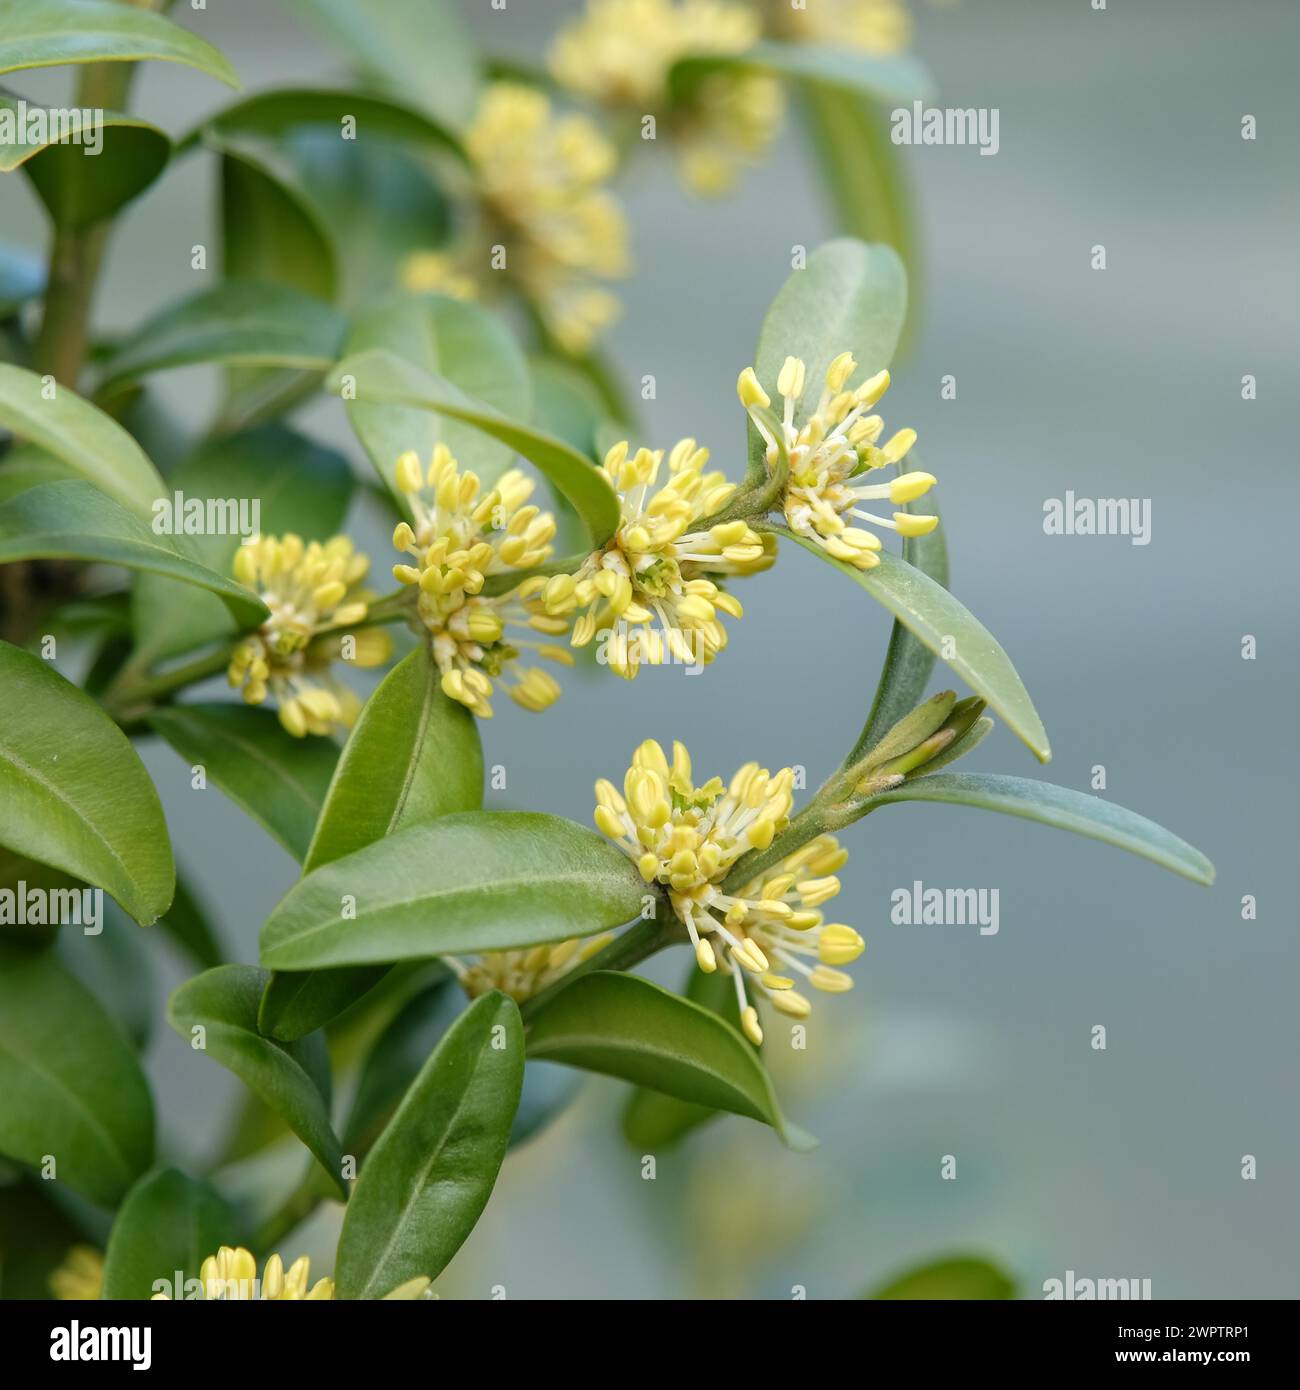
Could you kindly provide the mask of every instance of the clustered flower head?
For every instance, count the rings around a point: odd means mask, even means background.
[[[396,465],[397,487],[408,503],[414,523],[399,522],[392,539],[397,549],[410,555],[412,562],[394,565],[393,576],[418,590],[416,612],[431,641],[443,691],[482,718],[492,717],[493,680],[501,681],[514,701],[535,712],[549,707],[560,695],[559,683],[540,667],[522,668],[520,651],[532,648],[540,658],[571,665],[573,658],[565,647],[507,633],[511,627],[557,637],[567,631],[567,623],[547,613],[538,602],[524,600],[517,590],[499,595],[482,594],[488,576],[535,568],[551,554],[555,517],[528,502],[535,484],[519,469],[508,470],[486,493],[473,471],[461,471],[445,443],[437,444],[426,475],[415,452],[403,454]]]
[[[628,108],[639,117],[668,115],[681,153],[683,173],[689,185],[702,193],[722,192],[734,182],[738,165],[761,157],[779,128],[784,106],[781,85],[771,77],[753,73],[719,72],[706,76],[694,87],[684,108],[670,112],[669,74],[675,62],[692,55],[736,55],[750,48],[761,35],[761,17],[749,5],[718,0],[589,0],[586,11],[563,28],[552,46],[549,65],[557,81],[574,92],[609,106]]]
[[[696,788],[687,749],[675,742],[671,765],[659,743],[650,740],[636,750],[621,793],[606,779],[596,783],[595,824],[635,861],[644,880],[664,885],[674,912],[686,928],[702,971],[722,969],[734,975],[743,1031],[757,1046],[763,1033],[744,986],[747,977],[775,1009],[791,1017],[805,1018],[812,1008],[808,999],[794,988],[796,975],[823,992],[840,993],[852,987],[851,977],[834,967],[853,961],[862,952],[864,941],[849,925],[825,923],[820,909],[841,887],[835,874],[848,857],[831,835],[818,836],[732,893],[721,886],[734,864],[750,850],[765,850],[789,821],[794,775],[789,767],[773,775],[753,762],[743,766],[726,787],[717,776]]]
[[[351,726],[361,705],[357,696],[331,669],[331,663],[343,656],[359,667],[379,666],[389,659],[392,649],[390,636],[380,628],[343,633],[365,620],[371,595],[360,587],[370,564],[345,535],[306,544],[299,535],[288,533],[281,537],[255,536],[243,543],[235,555],[235,578],[259,595],[270,611],[269,620],[235,646],[227,675],[232,687],[242,687],[245,702],[259,705],[273,693],[282,725],[294,736],[325,735]]]
[[[743,520],[703,525],[729,501],[737,489],[719,472],[704,472],[710,454],[692,439],[680,440],[668,455],[668,480],[657,486],[665,454],[641,447],[633,455],[626,440],[609,449],[602,468],[620,499],[621,524],[604,548],[592,553],[576,572],[529,580],[521,592],[538,597],[546,614],[566,620],[576,612],[571,645],[582,647],[599,634],[608,634],[603,655],[612,669],[627,679],[635,678],[642,664],[661,664],[674,658],[686,664],[710,664],[728,640],[721,616],[742,617],[741,604],[709,576],[749,575],[769,567],[775,559],[775,538],[757,533]]]
[[[621,206],[603,186],[616,168],[616,151],[588,117],[575,114],[556,116],[548,96],[533,87],[503,81],[488,85],[465,141],[483,217],[482,246],[455,254],[439,251],[420,253],[406,261],[402,276],[407,288],[471,298],[496,269],[505,272],[532,301],[555,339],[570,352],[581,352],[618,316],[618,299],[596,281],[622,277],[628,271],[627,230]],[[504,246],[505,265],[492,265],[495,246]]]
[[[209,1256],[202,1262],[199,1279],[204,1301],[332,1301],[336,1297],[334,1280],[322,1278],[309,1285],[310,1262],[307,1256],[297,1258],[286,1272],[280,1254],[273,1254],[266,1262],[259,1281],[255,1257],[247,1248],[221,1246],[215,1256]],[[408,1301],[437,1296],[429,1294],[431,1279],[421,1276],[405,1282],[384,1296],[385,1300]],[[167,1293],[155,1293],[152,1301],[171,1301]]]
[[[777,392],[783,399],[783,413],[778,421],[767,414],[771,402],[752,367],[744,369],[738,381],[738,395],[767,444],[768,468],[776,468],[783,444],[790,469],[781,504],[791,531],[813,540],[832,556],[865,571],[879,564],[880,537],[850,523],[848,517],[894,531],[905,537],[927,535],[938,523],[938,517],[896,511],[891,519],[861,509],[861,501],[886,500],[899,506],[924,496],[937,480],[927,472],[912,471],[878,484],[864,481],[867,474],[901,462],[916,441],[915,431],[903,428],[878,448],[884,426],[880,415],[864,414],[882,398],[890,383],[889,373],[883,370],[851,390],[847,384],[858,367],[851,353],[845,351],[831,361],[816,409],[799,424],[795,415],[806,384],[806,365],[801,359],[787,356],[778,377]]]
[[[877,56],[885,56],[901,52],[907,48],[911,35],[911,19],[902,0],[815,0],[804,6],[797,7],[788,0],[769,0],[773,15],[773,26],[780,37],[806,43],[846,47]]]
[[[589,938],[575,938],[531,948],[487,953],[465,960],[450,956],[442,958],[454,971],[469,998],[473,999],[492,990],[501,990],[519,1003],[523,1003],[564,976],[598,952],[614,938],[611,932]]]

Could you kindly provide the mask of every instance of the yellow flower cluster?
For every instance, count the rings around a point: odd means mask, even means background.
[[[481,245],[448,252],[418,253],[403,266],[403,284],[417,292],[436,291],[463,298],[473,297],[494,272],[505,273],[534,304],[554,338],[570,352],[581,352],[618,316],[618,299],[596,282],[626,275],[628,268],[626,220],[618,203],[603,187],[617,164],[615,149],[586,116],[556,115],[547,96],[533,87],[502,82],[489,85],[465,140],[482,215]]]
[[[851,988],[852,978],[835,967],[856,959],[865,944],[855,930],[843,924],[826,924],[818,908],[840,890],[835,874],[848,858],[832,836],[820,835],[731,894],[721,888],[732,866],[750,849],[764,850],[787,824],[792,803],[793,771],[787,767],[773,776],[753,762],[743,766],[726,786],[716,777],[696,788],[687,749],[675,742],[671,765],[659,743],[648,740],[636,750],[621,793],[606,779],[596,783],[595,825],[634,860],[644,880],[665,885],[674,912],[686,927],[700,968],[709,973],[721,967],[734,975],[743,1031],[757,1046],[763,1033],[746,991],[746,975],[778,1012],[801,1019],[810,1013],[810,1001],[794,988],[796,974],[818,990],[837,994]]]
[[[234,576],[264,601],[271,615],[261,628],[236,644],[227,673],[231,686],[242,687],[245,702],[258,705],[274,694],[281,723],[293,736],[323,735],[352,726],[360,706],[359,698],[330,670],[332,661],[343,658],[361,667],[381,666],[392,654],[391,638],[380,628],[343,633],[366,619],[370,595],[360,587],[370,564],[346,536],[336,536],[324,543],[308,542],[290,532],[282,537],[257,536],[242,544],[235,557]]]
[[[286,1272],[281,1257],[276,1253],[266,1261],[260,1281],[255,1258],[247,1248],[222,1246],[215,1256],[208,1256],[201,1265],[200,1278],[204,1301],[332,1301],[336,1298],[334,1280],[324,1277],[309,1287],[310,1262],[306,1255],[297,1259]],[[437,1296],[428,1294],[431,1280],[426,1277],[417,1277],[399,1286],[384,1296],[385,1300],[408,1301]],[[153,1301],[170,1301],[168,1293],[153,1294]]]
[[[890,383],[889,373],[883,370],[852,390],[846,388],[857,366],[850,352],[836,356],[826,372],[825,385],[815,410],[801,422],[797,417],[806,382],[806,365],[801,359],[787,356],[778,377],[777,392],[783,399],[783,413],[776,423],[790,464],[781,506],[792,531],[813,540],[832,556],[866,571],[879,563],[880,537],[846,522],[847,516],[907,536],[927,535],[938,523],[937,517],[895,511],[892,520],[860,509],[859,502],[886,499],[899,506],[925,495],[937,480],[930,474],[914,470],[877,485],[860,481],[864,474],[901,462],[916,440],[915,430],[898,430],[883,447],[876,447],[884,428],[881,416],[864,414],[883,396]],[[766,442],[769,468],[777,465],[780,449],[768,412],[771,402],[751,366],[740,375],[738,395]]]
[[[742,617],[741,604],[708,576],[751,575],[774,563],[775,538],[757,533],[743,521],[701,525],[726,505],[737,489],[719,472],[704,472],[709,455],[690,438],[678,442],[668,456],[668,481],[657,487],[664,451],[641,448],[633,455],[626,440],[609,449],[602,468],[620,499],[621,523],[604,548],[591,554],[575,573],[529,579],[520,592],[538,600],[546,614],[566,621],[577,612],[571,644],[580,647],[605,634],[599,657],[623,678],[634,679],[642,664],[662,664],[673,659],[692,666],[710,664],[728,640],[721,616]]]
[[[747,5],[720,0],[589,0],[586,11],[562,29],[551,50],[550,67],[558,82],[578,94],[610,106],[627,108],[639,117],[666,117],[681,154],[683,176],[698,193],[722,192],[734,182],[738,166],[762,156],[779,127],[784,105],[781,84],[769,77],[753,73],[719,72],[703,77],[684,103],[673,108],[668,76],[675,63],[690,55],[736,55],[750,48],[760,36],[761,17]]]
[[[99,1299],[103,1283],[104,1256],[96,1247],[80,1244],[70,1248],[61,1263],[50,1275],[49,1288],[55,1299],[67,1301],[91,1301]]]
[[[397,486],[408,503],[415,526],[401,521],[393,534],[394,546],[414,561],[393,566],[394,578],[418,589],[417,614],[432,640],[432,651],[444,692],[484,719],[492,716],[493,679],[501,681],[515,701],[534,712],[547,708],[560,696],[559,684],[541,668],[520,669],[521,649],[531,648],[542,658],[570,665],[573,659],[565,647],[507,635],[510,626],[559,637],[569,625],[514,592],[491,596],[481,593],[488,576],[535,568],[551,553],[556,526],[553,516],[528,503],[534,484],[520,469],[508,470],[487,493],[473,471],[462,472],[445,444],[437,444],[426,475],[413,451],[401,456],[396,467]]]
[[[811,44],[849,48],[876,56],[885,56],[901,52],[909,46],[911,35],[911,19],[902,0],[814,0],[805,6],[796,7],[787,0],[770,0],[773,30],[778,37]]]
[[[567,940],[534,948],[487,953],[464,961],[456,957],[442,957],[454,971],[470,999],[493,990],[500,990],[522,1004],[593,956],[613,939],[611,932],[591,938]]]

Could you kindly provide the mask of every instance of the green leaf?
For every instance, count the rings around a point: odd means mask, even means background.
[[[984,1259],[973,1256],[953,1256],[912,1268],[883,1286],[863,1297],[878,1300],[932,1301],[947,1300],[1007,1300],[1016,1297],[1016,1285],[1014,1279],[999,1267]]]
[[[76,473],[144,519],[150,518],[154,501],[168,493],[163,481],[132,437],[113,419],[63,385],[53,387],[53,399],[47,399],[44,378],[33,372],[0,362],[0,424],[53,455]]]
[[[15,139],[0,139],[0,173],[23,167],[57,226],[77,230],[112,215],[153,183],[171,158],[171,142],[166,133],[146,121],[114,111],[103,111],[97,118],[98,131],[86,131],[84,144],[81,124],[67,124],[38,132],[45,138],[29,143],[26,138],[28,117],[21,107],[22,98],[0,87],[0,118],[9,111]],[[89,152],[91,146],[99,146],[94,155]]]
[[[373,80],[399,91],[452,128],[464,128],[474,116],[482,80],[478,59],[471,37],[453,5],[445,0],[282,0],[286,8],[333,40],[356,69]]]
[[[339,1296],[351,1299],[377,1299],[414,1277],[439,1275],[470,1233],[486,1205],[505,1154],[523,1080],[524,1064],[523,1027],[514,1001],[494,991],[474,1001],[443,1038],[411,1086],[393,1118],[376,1143],[356,1183],[346,1211],[338,1247],[336,1274]]]
[[[207,778],[264,827],[296,859],[301,860],[305,854],[338,757],[338,748],[330,739],[316,737],[296,738],[286,731],[272,710],[232,703],[178,705],[156,710],[149,717],[149,724],[188,764],[204,766]]]
[[[443,372],[447,382],[497,410],[526,416],[532,409],[532,384],[526,362],[513,337],[498,318],[479,307],[443,297],[422,298],[395,293],[357,314],[343,350],[346,357],[374,350],[386,351],[429,373]],[[411,449],[426,461],[438,441],[444,442],[464,469],[472,469],[489,485],[506,469],[514,448],[455,418],[444,418],[418,406],[380,403],[359,399],[346,402],[349,420],[391,496],[405,509],[405,499],[396,491],[394,469],[399,454]]]
[[[530,1018],[528,1057],[554,1061],[627,1080],[699,1106],[736,1113],[772,1126],[786,1140],[801,1148],[804,1140],[784,1126],[768,1075],[746,1041],[715,1013],[639,977],[617,972],[597,971],[575,978]]]
[[[503,443],[533,463],[572,504],[585,523],[595,546],[602,546],[618,527],[620,516],[618,499],[603,474],[572,447],[528,424],[506,416],[487,403],[467,396],[449,381],[380,349],[347,358],[329,375],[327,388],[346,395],[345,387],[351,387],[358,401],[414,406],[466,422]]]
[[[272,425],[208,441],[169,476],[169,485],[189,500],[240,499],[259,503],[258,523],[263,534],[278,535],[291,530],[307,540],[325,541],[341,529],[355,483],[346,458],[281,425]],[[145,670],[163,658],[178,655],[233,635],[238,630],[221,604],[196,590],[145,574],[135,585],[130,603],[136,641],[132,666]],[[203,535],[185,538],[190,554],[212,571],[228,577],[241,539],[238,535]]]
[[[884,665],[870,712],[861,734],[846,762],[854,762],[921,700],[934,667],[935,653],[912,633],[906,624],[896,619],[892,626]],[[926,536],[904,538],[902,548],[903,560],[947,590],[949,582],[949,564],[943,524]],[[938,514],[933,491],[924,498],[924,509],[918,500],[903,504],[903,511]]]
[[[306,874],[409,825],[482,806],[482,752],[476,722],[468,710],[442,693],[427,643],[423,643],[391,670],[362,709],[337,766],[303,865]],[[260,1012],[261,1030],[276,1038],[297,1038],[323,1025],[378,981],[387,967],[365,967],[274,974]]]
[[[173,1297],[182,1292],[185,1279],[197,1279],[204,1259],[237,1240],[238,1219],[234,1211],[212,1187],[173,1168],[167,1168],[146,1176],[130,1191],[116,1216],[106,1251],[101,1298],[109,1300],[149,1300],[158,1281],[166,1281]],[[174,1289],[178,1273],[181,1277],[182,1289]]]
[[[903,265],[893,248],[843,238],[824,243],[809,256],[805,267],[792,273],[773,300],[760,329],[755,362],[756,373],[772,397],[783,360],[790,355],[804,360],[807,369],[805,390],[796,420],[812,412],[825,386],[825,375],[831,361],[843,351],[852,351],[859,365],[858,377],[865,379],[890,365],[906,317],[907,281]]]
[[[240,584],[179,554],[170,544],[133,514],[83,480],[44,482],[0,504],[0,564],[35,558],[56,558],[110,564],[166,576],[215,594],[241,627],[256,626],[269,615],[264,604]]]
[[[891,802],[922,801],[967,805],[1008,814],[1070,831],[1124,849],[1206,886],[1214,881],[1215,871],[1210,861],[1194,847],[1151,820],[1102,799],[1067,788],[1016,777],[987,774],[941,774],[918,776],[893,790],[872,797],[868,808]]]
[[[921,571],[886,550],[879,552],[879,565],[865,572],[830,556],[813,541],[779,526],[773,528],[858,584],[911,631],[925,647],[939,656],[979,694],[1043,763],[1050,759],[1051,751],[1043,725],[1013,665],[997,641],[959,601]],[[951,656],[945,652],[945,642],[950,643]]]
[[[625,1137],[640,1152],[660,1151],[673,1147],[689,1132],[719,1115],[717,1110],[674,1097],[653,1089],[638,1087],[633,1091],[624,1110],[622,1126]],[[739,1010],[733,978],[718,971],[708,974],[701,970],[692,957],[682,996],[722,1018],[736,1031],[740,1026]]]
[[[5,805],[0,841],[14,850],[69,873],[107,892],[140,923],[153,923],[172,901],[174,868],[166,825],[156,791],[129,741],[97,704],[38,657],[0,641],[0,705],[7,713],[0,727],[0,804]]]
[[[249,136],[279,140],[303,126],[324,126],[338,139],[344,119],[353,118],[356,132],[351,138],[364,148],[372,135],[380,135],[455,155],[463,163],[467,157],[460,139],[453,129],[400,101],[347,89],[309,88],[277,88],[245,98],[204,121],[195,137],[212,132],[223,138]]]
[[[257,1030],[258,1004],[268,977],[266,973],[249,966],[224,965],[188,980],[172,993],[167,1006],[168,1019],[174,1030],[194,1046],[201,1037],[202,1049],[234,1073],[289,1125],[329,1174],[346,1200],[348,1189],[342,1178],[342,1150],[329,1122],[328,1101],[321,1084],[329,1075],[321,1039],[283,1044],[262,1037]]]
[[[261,929],[262,963],[277,969],[306,969],[521,947],[592,934],[627,922],[639,913],[646,887],[626,856],[608,841],[573,822],[540,813],[476,811],[444,816],[430,823],[411,826],[306,875],[279,903]],[[343,917],[344,897],[355,900],[355,919]]]
[[[739,55],[699,53],[679,60],[670,71],[669,81],[678,99],[688,99],[694,86],[712,73],[729,70],[757,71],[783,77],[815,81],[891,104],[926,99],[933,91],[932,79],[923,64],[908,55],[874,56],[845,45],[840,47],[762,40]]]
[[[42,67],[106,61],[163,60],[194,67],[237,89],[239,81],[226,58],[212,44],[163,17],[141,9],[90,0],[0,0],[0,73]]]
[[[597,431],[607,422],[609,413],[600,395],[587,376],[571,362],[559,356],[536,355],[530,359],[529,365],[534,387],[534,422],[595,463],[603,456],[597,445]],[[626,430],[618,438],[627,437]]]
[[[0,1153],[40,1168],[47,1155],[55,1160],[57,1181],[104,1207],[114,1205],[152,1162],[154,1123],[150,1092],[133,1049],[90,992],[66,971],[53,953],[0,944]]]
[[[104,366],[98,394],[107,395],[151,373],[202,363],[288,367],[322,371],[338,358],[345,328],[343,317],[327,303],[283,286],[228,279],[216,288],[199,293],[155,315],[121,345]]]

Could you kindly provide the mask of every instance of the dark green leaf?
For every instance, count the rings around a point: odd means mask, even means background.
[[[1216,871],[1208,859],[1191,845],[1149,819],[1107,801],[1070,789],[1022,778],[988,774],[941,774],[916,776],[899,787],[872,798],[870,807],[891,802],[924,801],[966,805],[1000,812],[1064,829],[1132,852],[1192,880],[1207,885],[1213,882]]]
[[[620,523],[619,501],[602,472],[567,444],[519,420],[507,417],[486,402],[472,399],[453,384],[385,351],[373,350],[345,359],[329,377],[328,388],[361,401],[414,406],[466,422],[505,444],[533,463],[567,497],[586,524],[595,546],[603,545]]]
[[[312,872],[291,889],[264,924],[261,937],[262,963],[277,969],[303,969],[522,947],[592,934],[625,923],[639,913],[646,887],[625,855],[605,839],[568,820],[540,813],[479,811],[456,814],[409,827]],[[355,917],[343,915],[355,903]]]
[[[0,73],[42,67],[106,61],[164,60],[195,67],[234,88],[239,81],[226,58],[210,43],[165,18],[142,9],[92,0],[0,0]]]
[[[156,710],[149,717],[150,726],[190,764],[204,766],[207,778],[268,830],[295,859],[301,860],[305,854],[338,757],[338,746],[325,737],[296,738],[285,730],[272,710],[232,703],[178,705]]]
[[[898,619],[929,649],[942,659],[995,710],[1041,762],[1049,761],[1051,753],[1045,730],[1017,672],[1000,644],[957,599],[922,572],[886,550],[879,552],[879,565],[865,572],[832,557],[812,540],[794,534],[782,526],[776,530],[854,581]]]
[[[66,972],[53,953],[0,944],[0,1152],[38,1168],[52,1157],[56,1180],[100,1205],[113,1206],[152,1162],[154,1122],[150,1091],[131,1046],[89,991]]]
[[[174,888],[174,865],[161,805],[148,775],[128,740],[97,704],[38,657],[0,641],[0,706],[7,712],[0,726],[0,802],[5,808],[0,840],[11,849],[64,871],[108,892],[139,922],[149,925],[169,906]]]
[[[329,1122],[328,1099],[321,1087],[325,1047],[319,1038],[284,1045],[262,1037],[257,1030],[258,1004],[268,977],[265,972],[247,966],[227,964],[190,979],[173,992],[166,1008],[170,1025],[197,1050],[205,1051],[235,1074],[289,1125],[320,1163],[346,1199],[348,1190],[342,1178],[342,1150]]]
[[[770,1080],[753,1050],[738,1033],[714,1013],[641,978],[617,972],[597,971],[573,979],[531,1017],[528,1041],[528,1057],[559,1062],[627,1080],[699,1106],[736,1113],[769,1124],[788,1141],[802,1148],[803,1137],[787,1130],[776,1103]]]
[[[105,494],[81,479],[45,483],[28,489],[0,505],[0,564],[35,558],[57,558],[109,564],[166,576],[215,594],[241,627],[253,627],[267,618],[266,606],[243,586],[179,553],[170,542]]]
[[[149,1300],[158,1282],[165,1282],[172,1298],[182,1294],[184,1281],[198,1278],[202,1261],[222,1246],[235,1244],[238,1227],[236,1214],[212,1187],[171,1167],[146,1176],[130,1191],[116,1217],[105,1257],[102,1298],[109,1300]],[[182,1287],[176,1289],[178,1274]]]
[[[208,362],[324,370],[338,358],[343,339],[344,319],[327,303],[286,287],[229,279],[218,287],[195,295],[153,317],[116,351],[104,367],[100,394],[110,394],[125,383],[159,371]]]
[[[495,991],[475,1001],[441,1040],[372,1150],[349,1201],[338,1248],[336,1277],[341,1298],[379,1299],[404,1282],[419,1276],[436,1278],[464,1242],[487,1203],[505,1152],[521,1089],[524,1067],[523,1029],[515,1002]]]

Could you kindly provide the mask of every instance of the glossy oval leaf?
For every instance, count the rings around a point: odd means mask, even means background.
[[[852,350],[859,366],[855,380],[864,379],[890,365],[907,315],[907,279],[901,259],[891,247],[843,238],[824,243],[809,256],[805,268],[793,271],[772,302],[760,329],[755,362],[756,373],[775,401],[777,377],[786,355],[803,359],[807,369],[805,389],[797,419],[813,410],[825,386],[825,375],[831,361],[843,351]]]
[[[439,296],[421,297],[399,294],[387,296],[355,316],[344,347],[346,357],[376,350],[390,353],[430,373],[440,373],[447,382],[497,410],[525,417],[532,411],[532,383],[526,362],[512,335],[500,320],[478,306]],[[471,469],[489,485],[509,464],[514,448],[453,417],[444,417],[417,406],[383,403],[357,398],[346,403],[350,422],[388,491],[404,511],[405,499],[396,491],[394,472],[397,457],[411,449],[426,461],[437,442],[444,442],[464,469]]]
[[[879,552],[879,565],[865,572],[828,555],[819,545],[780,526],[773,528],[855,582],[893,614],[926,648],[940,656],[1004,721],[1042,763],[1050,760],[1051,750],[1044,727],[1021,680],[1005,651],[976,618],[952,595],[922,572],[888,551]]]
[[[476,722],[468,710],[442,693],[428,646],[423,643],[389,672],[361,711],[337,765],[304,862],[304,874],[351,853],[406,826],[482,806],[482,752]],[[261,1006],[260,1027],[272,1037],[298,1038],[328,1022],[378,981],[387,968],[366,966],[322,971],[274,973]]]
[[[495,991],[476,1000],[449,1029],[416,1078],[368,1157],[349,1201],[339,1242],[335,1275],[340,1298],[375,1300],[415,1276],[437,1278],[470,1233],[487,1203],[508,1144],[524,1075],[524,1033],[516,1004]]]
[[[149,725],[191,765],[203,765],[208,779],[265,828],[298,861],[304,857],[338,757],[338,746],[326,737],[296,738],[285,730],[272,709],[218,702],[177,705],[156,710],[149,717]]]
[[[198,69],[234,88],[240,84],[228,60],[210,43],[168,19],[142,9],[94,0],[0,0],[0,73],[42,67],[106,61],[168,60]]]
[[[83,480],[68,480],[40,484],[0,504],[0,564],[31,558],[55,558],[110,564],[161,575],[210,592],[220,599],[240,627],[256,626],[269,615],[265,605],[242,585],[178,553],[170,543],[125,508]]]
[[[678,97],[689,97],[691,89],[710,74],[727,70],[757,71],[780,77],[810,80],[892,104],[926,99],[933,91],[933,82],[926,67],[916,59],[905,54],[879,56],[862,52],[848,44],[836,47],[817,44],[762,40],[743,52],[735,55],[701,53],[678,60],[668,77]]]
[[[374,350],[347,358],[329,375],[328,389],[363,402],[388,403],[422,408],[469,424],[512,448],[532,463],[566,496],[586,525],[594,546],[603,545],[620,523],[619,502],[604,475],[590,461],[562,441],[518,419],[507,416],[485,402],[469,397],[452,383],[386,351]]]
[[[0,425],[48,452],[80,476],[142,518],[150,518],[154,501],[168,493],[160,476],[130,434],[106,414],[63,385],[52,388],[52,399],[40,374],[0,362]]]
[[[108,1300],[149,1300],[161,1280],[173,1298],[177,1297],[176,1280],[198,1279],[202,1262],[224,1245],[236,1245],[241,1225],[234,1210],[209,1184],[191,1178],[173,1167],[150,1174],[133,1187],[116,1215],[105,1255],[101,1298]]]
[[[96,702],[57,673],[45,660],[0,641],[0,706],[6,711],[0,729],[0,843],[105,890],[142,925],[154,922],[171,902],[176,877],[167,829],[156,790],[129,741]]]
[[[1000,812],[1067,830],[1129,851],[1196,882],[1208,885],[1214,881],[1214,866],[1200,851],[1150,819],[1097,797],[1070,789],[1029,779],[993,774],[938,773],[918,776],[895,789],[872,798],[869,805],[909,801],[936,802],[970,806]]]
[[[343,121],[350,118],[354,123],[352,136],[363,148],[370,135],[381,135],[455,155],[463,163],[467,157],[458,134],[449,126],[404,103],[391,98],[347,89],[288,87],[257,93],[233,104],[205,121],[201,130],[224,137],[253,136],[278,140],[304,126],[325,126],[337,137]]]
[[[896,619],[892,626],[884,664],[871,709],[860,736],[845,763],[854,762],[881,737],[921,701],[935,664],[936,654],[910,631],[907,625]],[[946,590],[949,585],[949,563],[944,526],[940,525],[926,536],[904,538],[902,546],[903,559]],[[939,514],[933,490],[924,499],[902,504],[902,510],[915,513]]]
[[[539,813],[478,811],[445,816],[426,824],[410,826],[307,875],[282,899],[261,929],[262,963],[277,969],[306,969],[521,947],[592,934],[626,923],[639,914],[646,885],[625,855],[601,836],[563,818]],[[344,917],[345,906],[355,909],[355,917]]]
[[[99,391],[103,396],[152,373],[200,363],[284,367],[323,370],[338,358],[345,328],[343,317],[327,303],[287,287],[229,279],[217,287],[194,296],[153,316],[104,365]]]
[[[102,1206],[114,1206],[153,1160],[154,1116],[149,1088],[132,1047],[92,994],[68,973],[51,951],[0,944],[0,1153],[39,1168],[49,1155],[55,1162],[55,1180]]]
[[[864,1297],[877,1300],[900,1301],[1008,1300],[1016,1297],[1016,1281],[1003,1270],[989,1261],[977,1256],[952,1256],[912,1268]]]
[[[224,965],[191,979],[173,991],[166,1010],[170,1025],[197,1051],[205,1052],[233,1072],[299,1136],[346,1199],[347,1187],[342,1178],[342,1150],[330,1124],[327,1098],[320,1083],[328,1075],[323,1043],[318,1039],[297,1043],[279,1044],[260,1035],[257,1026],[258,1005],[268,977],[265,972],[243,965]]]
[[[777,1105],[770,1078],[744,1038],[713,1012],[641,978],[620,972],[596,971],[574,979],[531,1016],[527,1055],[624,1079],[702,1107],[736,1113],[772,1126],[783,1137],[803,1147],[803,1138],[787,1130]]]

